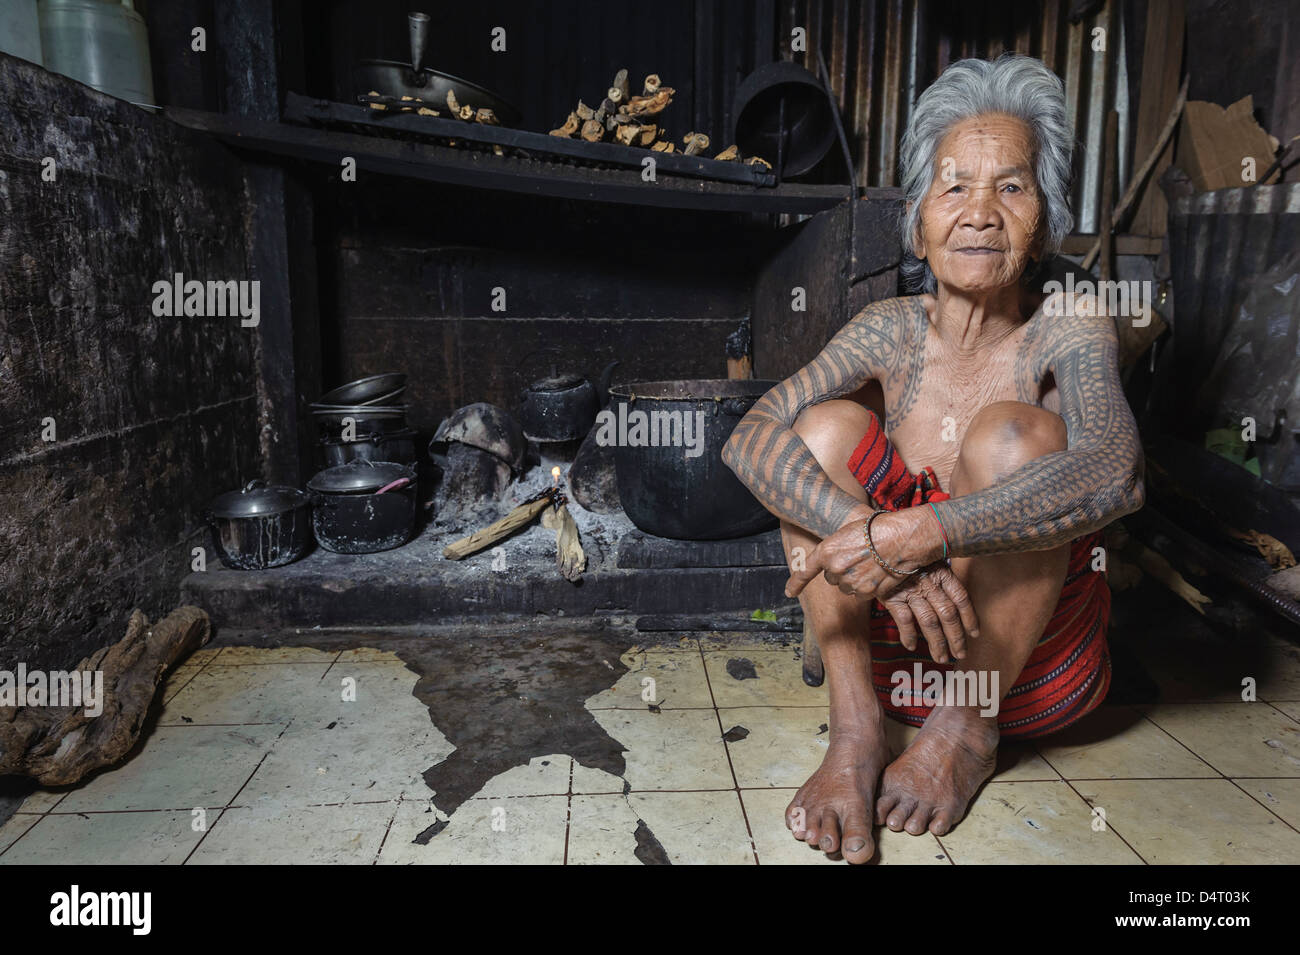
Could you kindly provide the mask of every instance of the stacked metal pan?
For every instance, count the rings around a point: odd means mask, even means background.
[[[406,417],[408,405],[401,402],[406,389],[406,374],[389,373],[362,378],[329,391],[310,407],[317,424],[320,436],[318,456],[321,468],[335,467],[355,461],[388,462],[410,465],[416,461],[416,432],[407,426]]]

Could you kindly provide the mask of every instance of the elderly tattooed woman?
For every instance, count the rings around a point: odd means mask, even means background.
[[[957,61],[919,98],[902,144],[901,173],[906,198],[902,235],[909,273],[925,292],[871,304],[848,322],[812,362],[765,395],[739,424],[724,451],[725,461],[781,523],[791,574],[786,594],[798,597],[824,658],[830,701],[830,744],[823,763],[791,801],[785,820],[796,838],[855,863],[874,854],[872,822],[900,832],[944,834],[962,818],[974,794],[993,772],[999,740],[1054,732],[1092,710],[1105,696],[1111,672],[1105,639],[1110,593],[1093,560],[1103,526],[1143,505],[1142,458],[1136,425],[1120,388],[1115,324],[1084,302],[1043,301],[1029,281],[1043,255],[1053,250],[1072,224],[1067,199],[1072,143],[1061,82],[1038,60],[1009,54],[995,61]],[[913,674],[938,670],[944,689],[979,684],[994,688],[992,707],[960,692],[921,693]],[[884,712],[921,730],[892,763],[883,728]]]

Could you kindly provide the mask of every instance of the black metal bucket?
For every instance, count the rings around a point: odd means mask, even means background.
[[[777,384],[773,380],[710,380],[640,382],[615,386],[610,391],[610,407],[596,421],[597,442],[613,445],[619,495],[624,511],[638,528],[655,536],[687,540],[720,540],[750,535],[777,526],[777,518],[764,508],[721,460],[721,451],[738,422],[761,396]],[[637,431],[638,421],[644,421],[644,430]]]

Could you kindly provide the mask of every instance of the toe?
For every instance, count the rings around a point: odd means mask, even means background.
[[[788,805],[785,814],[785,823],[787,827],[798,840],[803,838],[806,826],[806,811],[799,803],[799,798],[797,794],[795,799]]]
[[[821,836],[817,844],[825,853],[834,854],[840,849],[840,828],[838,815],[833,810],[828,810],[822,813],[821,822]]]
[[[919,835],[925,832],[933,812],[933,807],[921,802],[913,811],[908,818],[904,827],[906,831],[913,835]]]
[[[841,851],[845,859],[851,863],[860,864],[868,861],[874,854],[875,847],[869,819],[865,813],[849,816],[844,825],[841,841]]]
[[[884,825],[890,813],[895,807],[899,800],[898,794],[892,791],[886,790],[881,795],[876,802],[875,813],[875,823],[878,825]]]
[[[893,831],[901,831],[905,823],[911,816],[917,805],[917,799],[904,796],[899,799],[887,816],[886,825]]]
[[[807,844],[817,848],[821,837],[821,813],[809,813],[806,820],[806,826],[804,834],[802,838]]]
[[[951,828],[951,821],[954,815],[951,809],[946,807],[936,812],[931,820],[928,828],[930,832],[938,836],[945,835]]]

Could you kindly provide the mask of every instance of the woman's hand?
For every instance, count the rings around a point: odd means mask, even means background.
[[[883,513],[872,522],[871,533],[876,552],[889,566],[904,572],[903,576],[889,573],[871,556],[864,531],[867,520],[853,519],[819,543],[800,565],[793,568],[785,592],[788,597],[796,597],[812,579],[822,572],[827,582],[844,592],[865,599],[882,599],[907,580],[906,573],[934,562],[942,554],[942,541],[935,523],[917,508],[902,511]]]
[[[966,638],[978,637],[978,621],[971,600],[960,580],[940,558],[943,543],[936,523],[920,508],[882,514],[872,522],[872,541],[878,554],[892,567],[907,572],[919,567],[927,568],[922,574],[899,576],[887,572],[869,553],[864,532],[866,520],[852,520],[821,542],[792,573],[786,588],[786,596],[797,596],[818,573],[844,593],[866,599],[878,599],[899,626],[900,640],[910,652],[918,647],[918,631],[925,637],[934,660],[945,663],[950,657],[964,658]]]
[[[966,654],[966,639],[978,637],[978,619],[967,591],[948,565],[941,561],[927,568],[922,574],[909,578],[880,602],[898,625],[900,641],[906,649],[914,653],[918,645],[918,629],[927,642],[932,660],[945,664],[950,658],[963,659]]]

